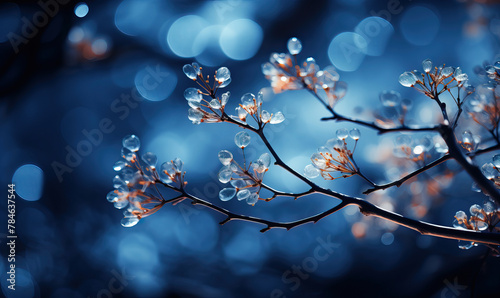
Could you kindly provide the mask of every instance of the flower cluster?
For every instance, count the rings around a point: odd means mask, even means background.
[[[488,179],[494,182],[495,186],[500,189],[500,154],[495,154],[492,159],[492,162],[485,163],[481,168],[481,170],[483,174]]]
[[[482,207],[477,204],[472,205],[469,210],[470,214],[469,218],[464,211],[460,211],[456,212],[455,216],[455,220],[453,222],[453,226],[456,228],[478,231],[483,231],[488,229],[492,230],[493,228],[500,232],[499,228],[495,227],[500,221],[500,209],[496,207],[493,203],[488,201]],[[477,243],[468,241],[459,241],[459,247],[463,249],[469,249],[474,246],[477,246]]]
[[[222,67],[217,70],[213,76],[212,83],[210,80],[210,75],[204,76],[202,72],[202,68],[196,63],[184,65],[183,70],[186,76],[196,82],[201,89],[193,88],[189,88],[184,91],[184,96],[190,107],[188,113],[188,117],[193,123],[198,124],[202,122],[214,123],[223,121],[221,118],[223,114],[225,106],[227,103],[230,96],[230,92],[223,93],[220,97],[217,97],[217,91],[221,88],[228,86],[231,81],[231,75],[229,69],[226,67]],[[211,99],[204,99],[203,96],[207,96]]]
[[[134,135],[127,135],[122,141],[121,159],[115,163],[114,168],[118,173],[113,180],[113,185],[115,189],[107,194],[107,200],[114,204],[115,208],[122,209],[128,206],[124,213],[124,217],[120,223],[125,227],[130,227],[136,225],[140,219],[148,216],[159,210],[166,202],[155,187],[156,193],[152,192],[149,187],[158,183],[182,188],[186,184],[182,170],[183,162],[178,158],[162,164],[159,170],[156,169],[157,163],[157,158],[154,153],[148,152],[141,156],[143,165],[138,157],[138,151],[140,147],[140,141],[138,137]]]
[[[202,88],[187,88],[184,92],[184,96],[190,107],[188,114],[188,118],[195,124],[199,124],[202,122],[212,123],[223,122],[226,116],[225,108],[231,94],[229,91],[222,94],[219,99],[217,95],[218,89],[226,87],[231,81],[231,75],[228,67],[222,67],[218,69],[213,77],[213,81],[211,84],[209,74],[205,77],[202,72],[202,68],[196,63],[184,65],[183,70],[187,77],[196,82]],[[262,109],[263,97],[263,93],[259,92],[257,97],[251,93],[244,94],[241,98],[241,103],[236,109],[237,116],[229,115],[232,119],[245,124],[248,114],[262,127],[268,123],[273,124],[278,124],[284,121],[285,118],[282,112],[272,113]],[[209,97],[205,100],[204,96]]]
[[[413,104],[411,100],[407,99],[401,99],[401,96],[399,92],[391,90],[383,90],[379,95],[379,99],[383,107],[379,113],[378,111],[375,115],[377,125],[384,128],[391,128],[406,124],[405,123],[405,118],[408,111],[412,108]]]
[[[280,111],[274,114],[262,109],[263,97],[263,93],[259,91],[257,98],[253,93],[248,93],[244,94],[241,98],[241,104],[236,109],[237,117],[231,115],[230,117],[238,121],[238,120],[244,123],[246,123],[249,114],[259,125],[259,127],[264,127],[267,123],[274,124],[278,124],[283,122],[285,118],[282,112]]]
[[[236,196],[239,201],[245,200],[249,205],[253,205],[259,200],[259,194],[264,176],[268,169],[271,163],[271,156],[267,153],[262,154],[256,161],[250,163],[247,168],[245,160],[243,167],[235,161],[231,152],[227,150],[221,150],[218,154],[219,159],[223,166],[218,173],[218,178],[220,182],[225,184],[230,183],[232,187],[222,189],[219,193],[219,198],[223,201],[227,201]],[[235,144],[242,149],[244,157],[244,148],[250,144],[250,136],[246,131],[241,131],[235,135]]]
[[[456,99],[451,93],[451,89],[456,87],[460,88],[471,89],[467,82],[469,76],[459,67],[453,67],[444,65],[433,68],[433,62],[429,59],[427,59],[422,62],[424,73],[417,70],[411,71],[407,71],[400,75],[399,80],[400,84],[406,87],[412,87],[421,92],[432,99],[436,99],[441,94],[448,91],[458,105],[460,102],[460,98]]]
[[[331,108],[341,99],[345,96],[347,89],[347,84],[339,80],[340,76],[331,65],[321,70],[314,58],[310,57],[305,60],[302,64],[297,63],[297,55],[302,51],[302,43],[294,37],[289,40],[287,45],[289,53],[272,53],[269,62],[262,64],[262,72],[270,82],[275,93],[279,93],[287,90],[296,90],[306,88],[318,94]]]
[[[468,152],[472,152],[476,150],[481,142],[481,140],[480,136],[473,134],[469,130],[465,130],[462,134],[461,138],[462,139],[457,142]]]
[[[408,159],[416,163],[420,163],[421,165],[425,165],[425,161],[431,158],[433,154],[440,155],[448,153],[448,147],[442,138],[438,135],[433,136],[429,135],[425,135],[421,136],[413,135],[401,134],[394,139],[394,147],[393,152],[396,157]]]
[[[479,77],[486,77],[490,84],[491,83],[496,84],[500,83],[500,61],[496,61],[495,63],[491,64],[486,64],[482,67],[478,65],[475,69],[476,73]]]
[[[475,90],[474,96],[467,103],[467,107],[468,114],[472,119],[472,120],[482,126],[489,131],[494,131],[499,126],[500,118],[500,85],[484,84],[478,86]]]
[[[304,170],[304,175],[309,178],[315,178],[320,175],[327,180],[333,180],[341,177],[346,178],[354,175],[358,173],[358,169],[353,158],[353,154],[360,136],[360,131],[356,128],[349,131],[346,129],[340,129],[336,131],[337,138],[328,140],[325,145],[318,148],[318,152],[313,154],[311,157],[312,164],[307,165]],[[356,142],[352,151],[348,149],[346,139],[349,137]],[[337,177],[332,176],[331,172],[339,172],[341,176]]]

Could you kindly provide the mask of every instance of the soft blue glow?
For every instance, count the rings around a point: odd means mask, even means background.
[[[137,36],[144,32],[150,27],[154,20],[155,19],[151,16],[155,13],[156,9],[154,5],[151,1],[135,0],[124,0],[117,8],[115,14],[115,25],[119,30],[125,34],[132,36]]]
[[[18,5],[13,3],[5,3],[0,5],[0,43],[5,42],[9,40],[9,33],[16,32],[20,21],[19,21],[21,17],[20,10]]]
[[[356,33],[350,32],[343,32],[336,36],[331,42],[328,49],[328,55],[330,59],[334,66],[343,71],[353,71],[357,70],[363,61],[365,57],[364,51],[367,46],[367,43],[364,37]]]
[[[199,33],[207,26],[207,22],[202,18],[196,15],[187,15],[178,19],[173,23],[168,31],[167,40],[168,45],[172,52],[178,56],[187,58],[197,56],[203,49],[199,47],[194,48],[194,43]]]
[[[175,227],[176,234],[179,241],[185,249],[196,252],[207,252],[212,250],[218,242],[220,228],[213,218],[205,212],[197,211],[200,212],[193,215],[192,214],[188,220],[184,216],[178,219],[177,225]],[[190,210],[180,210],[185,214]],[[191,206],[188,208],[195,208]]]
[[[88,13],[89,12],[89,8],[87,4],[83,2],[79,3],[75,6],[74,12],[77,17],[81,18],[85,17]]]
[[[223,52],[230,58],[234,60],[245,60],[254,56],[260,47],[263,39],[263,32],[261,27],[253,21],[248,19],[238,19],[227,24],[223,30],[220,37],[219,42]]]
[[[378,56],[382,55],[388,42],[390,38],[393,34],[394,30],[391,24],[386,20],[382,18],[378,17],[368,17],[363,20],[356,26],[355,31],[359,35],[363,36],[366,41],[366,47],[362,48],[365,54],[372,56]]]
[[[214,41],[220,40],[219,39],[222,31],[224,27],[220,25],[215,25],[204,28],[198,35],[193,45],[194,52],[199,52],[200,54],[196,56],[196,60],[203,65],[213,67],[222,65],[223,62],[227,60],[227,57],[222,50],[219,43]]]
[[[162,101],[169,97],[177,85],[177,76],[171,69],[159,64],[152,64],[138,71],[134,81],[138,92],[146,99],[152,101]]]
[[[431,10],[422,6],[415,6],[408,9],[404,14],[401,21],[400,27],[403,35],[408,42],[414,45],[421,46],[429,45],[435,39],[440,27],[440,21],[437,15]]]
[[[44,179],[43,170],[37,166],[32,164],[27,164],[18,168],[15,172],[12,178],[12,182],[15,186],[16,193],[22,198],[28,201],[35,201],[39,200],[42,195],[43,189],[43,185]]]
[[[117,262],[121,267],[126,269],[129,274],[133,275],[135,273],[153,271],[158,264],[158,248],[155,242],[145,235],[137,233],[130,233],[121,240],[118,247]]]
[[[392,233],[386,232],[388,233],[385,233],[381,236],[381,240],[382,244],[387,245],[391,245],[394,241],[394,235]]]
[[[16,262],[15,287],[15,291],[8,289],[7,287],[10,283],[7,282],[7,273],[6,275],[7,270],[1,274],[1,285],[2,291],[5,297],[12,298],[29,298],[34,297],[35,291],[35,286],[33,282],[31,274],[26,270],[19,268]],[[5,267],[1,269],[6,269]]]

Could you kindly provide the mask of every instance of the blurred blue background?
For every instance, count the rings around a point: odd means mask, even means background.
[[[236,107],[242,93],[264,91],[267,111],[283,111],[286,121],[265,131],[267,136],[284,161],[301,173],[311,154],[335,134],[336,129],[353,125],[319,121],[329,113],[304,90],[274,95],[260,69],[272,52],[285,52],[287,39],[296,35],[303,43],[302,59],[312,55],[322,68],[333,64],[350,89],[336,110],[347,115],[358,115],[379,107],[378,92],[393,89],[415,102],[413,117],[421,122],[432,122],[434,113],[418,101],[422,96],[398,83],[398,75],[407,70],[420,69],[422,59],[430,58],[437,64],[460,66],[473,77],[473,67],[500,59],[500,7],[492,1],[406,1],[383,0],[281,1],[273,0],[191,1],[171,0],[77,1],[4,1],[0,3],[0,130],[2,137],[0,153],[0,182],[17,184],[17,288],[14,293],[6,288],[7,250],[2,243],[0,264],[2,293],[8,297],[295,297],[332,297],[374,296],[415,297],[462,297],[474,290],[479,295],[500,294],[498,259],[489,258],[483,267],[484,246],[465,251],[458,250],[456,241],[436,239],[374,219],[365,219],[350,207],[315,224],[309,224],[287,231],[274,229],[261,235],[258,225],[236,221],[220,227],[221,215],[186,204],[168,206],[131,229],[120,226],[121,213],[104,199],[112,188],[113,164],[120,158],[121,137],[133,133],[141,138],[143,151],[154,151],[162,162],[179,156],[185,163],[189,191],[233,211],[281,221],[293,220],[325,210],[338,202],[313,196],[295,201],[285,197],[251,207],[236,201],[220,202],[217,193],[223,186],[215,178],[220,167],[216,152],[224,148],[238,153],[232,139],[240,129],[228,124],[190,124],[182,91],[193,83],[182,74],[182,65],[195,61],[210,71],[226,65],[232,74],[230,107]],[[460,174],[440,199],[431,200],[422,217],[427,221],[450,226],[455,212],[485,199],[470,190],[470,180]],[[381,138],[361,127],[362,135],[356,157],[362,169],[380,183],[387,180],[376,163],[377,146],[393,137]],[[271,168],[264,182],[284,191],[303,191],[306,187],[279,168]],[[317,181],[320,185],[357,196],[368,186],[356,177],[347,180]],[[385,193],[384,207],[412,216],[393,191]],[[267,150],[254,135],[246,155],[251,161]],[[79,159],[66,159],[78,147],[86,153]],[[92,143],[89,137],[101,130],[102,138]],[[7,211],[7,194],[0,204]],[[360,51],[359,36],[367,45]],[[6,212],[1,212],[2,223],[6,223]]]

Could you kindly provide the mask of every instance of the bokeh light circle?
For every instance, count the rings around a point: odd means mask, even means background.
[[[366,46],[362,48],[365,54],[372,56],[378,56],[382,55],[388,42],[394,31],[391,23],[384,19],[379,17],[368,17],[363,20],[357,25],[355,29],[355,33],[361,35],[367,42]]]
[[[154,18],[153,16],[156,10],[154,4],[149,1],[137,0],[125,0],[120,3],[116,10],[115,15],[115,26],[123,33],[130,36],[137,36],[146,31],[153,24]]]
[[[89,8],[87,4],[83,2],[79,3],[75,6],[74,12],[77,17],[81,18],[85,17],[88,13],[89,12]]]
[[[152,101],[162,101],[169,97],[177,85],[177,77],[174,71],[160,64],[152,65],[150,64],[137,72],[134,80],[137,91],[146,99]]]
[[[202,17],[195,15],[186,15],[176,20],[171,26],[168,31],[167,40],[168,45],[172,52],[178,56],[188,58],[196,56],[201,53],[202,49],[193,46],[197,36],[208,24]]]
[[[247,19],[238,19],[227,24],[222,31],[219,41],[222,51],[230,58],[234,60],[245,60],[254,56],[260,48],[263,38],[263,30],[258,24],[251,20]]]
[[[18,168],[15,172],[12,178],[12,183],[15,184],[15,189],[18,196],[28,201],[36,201],[40,199],[42,195],[43,190],[44,174],[42,169],[35,165],[31,164],[27,164]]]
[[[328,51],[328,55],[333,65],[340,70],[345,71],[356,71],[364,60],[367,44],[366,39],[362,36],[353,32],[343,32],[334,37],[329,46]]]
[[[440,21],[436,13],[427,7],[419,6],[413,6],[406,11],[403,16],[400,25],[401,31],[405,39],[410,43],[414,45],[421,46],[429,45],[435,38],[439,30],[440,25]]]

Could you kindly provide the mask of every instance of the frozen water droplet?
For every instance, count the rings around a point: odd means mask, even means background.
[[[287,46],[290,53],[290,54],[295,55],[296,55],[300,53],[302,49],[302,45],[300,41],[300,40],[295,37],[293,37],[288,40]]]
[[[247,189],[243,189],[239,191],[238,191],[237,195],[237,199],[240,201],[242,200],[246,200],[251,194],[249,190]]]
[[[139,221],[139,219],[138,218],[134,216],[135,217],[128,217],[122,218],[121,223],[122,226],[125,227],[131,227],[136,225]]]
[[[229,69],[226,67],[222,67],[218,69],[215,76],[216,81],[218,81],[220,85],[221,84],[229,80],[230,80],[231,76]]]
[[[126,148],[122,148],[121,151],[121,155],[125,160],[129,161],[133,160],[136,156],[135,153],[130,150]]]
[[[347,91],[347,83],[346,83],[342,81],[337,81],[339,82],[336,82],[335,86],[334,95],[338,98],[336,99],[340,99],[344,97]]]
[[[202,94],[201,94],[199,89],[195,88],[187,88],[184,92],[184,96],[186,100],[190,101],[199,102],[202,100]]]
[[[247,118],[248,113],[245,109],[240,106],[239,105],[236,109],[235,107],[236,113],[237,111],[238,117],[239,119],[244,122],[246,121],[246,116]]]
[[[181,173],[183,168],[183,163],[181,159],[180,158],[177,158],[173,159],[173,164],[172,162],[173,168],[177,173]]]
[[[200,124],[204,116],[203,112],[197,109],[190,108],[188,111],[188,119],[192,121],[193,124]]]
[[[245,180],[236,179],[236,180],[234,179],[230,181],[230,184],[235,188],[242,188],[248,185],[247,184],[245,181]]]
[[[444,78],[446,78],[450,76],[454,73],[454,68],[449,66],[444,68],[443,68],[441,72],[441,76]]]
[[[315,153],[311,155],[311,160],[316,167],[322,169],[326,167],[326,161],[324,157],[320,154],[319,153]]]
[[[245,93],[241,98],[241,102],[243,106],[247,107],[251,107],[255,105],[255,95],[251,93]]]
[[[212,109],[220,109],[222,106],[218,99],[212,99],[209,104]]]
[[[481,170],[483,174],[488,179],[493,179],[496,175],[498,172],[492,163],[485,163],[481,168]]]
[[[278,72],[278,71],[274,66],[274,65],[269,62],[265,62],[267,63],[262,64],[261,69],[262,69],[262,73],[266,76],[275,76]]]
[[[172,182],[170,178],[169,174],[173,175],[175,172],[174,170],[171,162],[165,162],[160,166],[159,175],[160,180],[165,183],[168,184]]]
[[[411,109],[413,106],[413,102],[411,100],[407,99],[403,99],[401,102],[401,104],[402,108],[407,110],[407,111]]]
[[[219,197],[221,201],[228,201],[232,199],[235,195],[236,193],[236,189],[234,188],[223,188],[219,193]]]
[[[307,178],[311,178],[311,179],[315,178],[319,176],[320,172],[314,165],[310,164],[304,168],[304,174]]]
[[[147,153],[143,154],[142,159],[146,164],[152,168],[155,168],[157,163],[157,157],[154,153],[150,152],[145,152]]]
[[[468,79],[468,75],[462,71],[463,70],[459,67],[457,67],[454,72],[454,76],[457,81],[459,82],[464,81]]]
[[[121,170],[128,165],[128,163],[122,160],[120,160],[116,162],[113,167],[114,171],[119,171]]]
[[[469,211],[471,215],[476,216],[480,214],[482,210],[482,207],[480,205],[476,204],[475,204],[470,207]]]
[[[222,150],[218,153],[218,157],[221,163],[225,166],[230,165],[233,159],[233,156],[231,152],[227,150]]]
[[[272,117],[270,121],[270,124],[277,124],[281,123],[285,120],[285,116],[283,115],[281,111],[278,112],[272,115]]]
[[[385,90],[380,93],[379,98],[383,106],[389,107],[393,107],[399,105],[401,101],[401,97],[400,93],[392,90]]]
[[[496,154],[495,156],[494,154],[492,161],[493,159],[493,163],[496,168],[500,169],[500,154]]]
[[[467,250],[473,247],[473,242],[467,241],[463,241],[459,240],[458,242],[458,246],[460,249],[464,249]]]
[[[338,129],[336,132],[336,135],[339,140],[344,140],[348,137],[349,133],[347,129],[343,128],[342,129]]]
[[[359,140],[361,134],[359,130],[360,129],[354,128],[349,131],[349,135],[352,139],[357,141],[358,140]]]
[[[233,173],[230,168],[231,167],[225,166],[223,167],[222,167],[218,174],[218,178],[221,183],[227,183],[232,180],[231,179]]]
[[[271,116],[269,112],[265,110],[264,109],[261,113],[261,121],[264,123],[268,123],[266,122],[270,121]]]
[[[455,215],[455,219],[456,218],[460,220],[464,220],[467,219],[467,216],[465,212],[460,210],[461,211],[457,211]]]
[[[118,201],[119,197],[118,193],[117,193],[113,190],[114,191],[110,191],[107,195],[107,197],[106,197],[108,202],[114,203],[114,202]]]
[[[183,66],[183,71],[187,77],[193,80],[196,80],[197,76],[197,72],[193,66],[194,65],[188,64],[187,64]]]
[[[422,64],[424,72],[429,73],[431,70],[433,65],[431,60],[430,59],[426,59],[424,60],[423,60]]]
[[[491,213],[495,212],[495,205],[494,207],[493,203],[488,201],[484,204],[483,209],[487,214],[493,214]]]
[[[139,150],[140,146],[140,141],[138,137],[134,135],[127,135],[127,136],[123,138],[122,143],[123,147],[133,152],[137,152]]]
[[[266,153],[262,154],[259,158],[259,160],[261,160],[263,164],[263,165],[266,169],[269,168],[269,167],[271,163],[271,158],[270,154]]]
[[[412,73],[407,71],[400,75],[399,80],[400,84],[406,87],[413,87],[417,80],[416,76]]]
[[[127,187],[127,184],[121,179],[119,175],[116,175],[113,179],[113,187],[116,188],[123,188]]]
[[[219,85],[219,88],[224,88],[230,84],[232,80],[230,77],[229,79],[225,81]]]
[[[240,148],[244,148],[249,145],[251,139],[249,134],[247,132],[243,131],[236,133],[234,140],[237,147],[238,146]]]
[[[472,191],[477,192],[481,192],[481,190],[478,186],[476,182],[472,182],[471,189]]]
[[[224,93],[223,93],[221,97],[221,102],[222,106],[225,106],[226,105],[228,101],[230,96],[230,92],[229,91]]]
[[[201,73],[201,68],[198,63],[194,62],[193,61],[192,66],[194,69],[197,75],[200,75]]]
[[[129,203],[128,200],[119,200],[115,202],[114,203],[114,207],[117,209],[121,209],[125,208],[128,204]]]
[[[259,197],[257,193],[254,193],[250,195],[247,199],[248,200],[246,200],[249,205],[253,205],[257,203]]]

